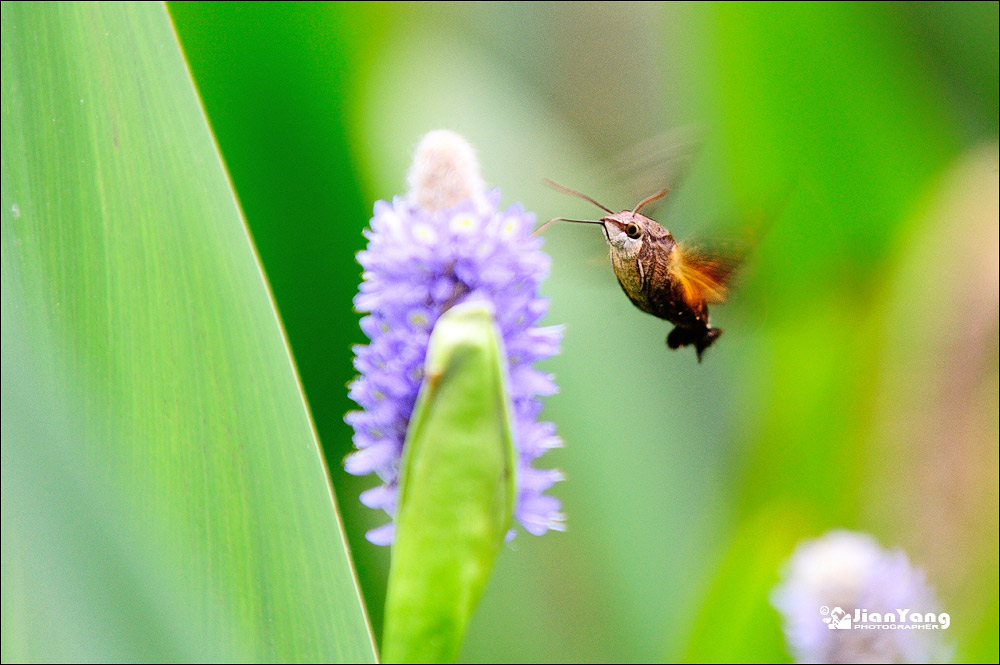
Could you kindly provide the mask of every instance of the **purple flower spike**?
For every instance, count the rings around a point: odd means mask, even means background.
[[[785,634],[791,655],[800,663],[919,663],[944,662],[950,654],[943,635],[951,624],[950,614],[940,611],[932,591],[925,581],[923,572],[913,567],[903,551],[882,549],[872,536],[846,531],[831,531],[823,536],[799,545],[786,565],[781,582],[772,593],[771,602],[783,616]]]
[[[542,407],[538,396],[551,395],[558,389],[551,376],[534,368],[533,363],[557,353],[562,334],[561,327],[535,327],[548,308],[537,292],[549,269],[549,257],[540,250],[541,240],[531,236],[535,216],[514,205],[499,211],[499,190],[485,192],[473,150],[461,136],[441,129],[426,135],[418,146],[408,179],[411,188],[408,197],[376,202],[370,226],[364,233],[369,245],[357,257],[365,272],[354,306],[365,315],[360,324],[371,343],[355,347],[355,367],[360,374],[350,385],[350,396],[363,410],[350,412],[345,419],[353,427],[356,450],[345,459],[345,470],[358,476],[376,472],[383,484],[361,494],[361,503],[394,516],[399,466],[407,429],[422,380],[429,336],[440,315],[453,306],[469,300],[487,300],[493,305],[508,363],[508,387],[513,407],[511,428],[518,453],[516,519],[533,535],[566,528],[558,499],[542,494],[563,476],[558,471],[534,469],[532,462],[547,450],[561,445],[553,424],[536,421]],[[366,534],[371,543],[386,545],[393,541],[393,524],[387,524]]]

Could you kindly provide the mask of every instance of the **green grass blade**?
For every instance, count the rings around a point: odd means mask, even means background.
[[[396,532],[387,595],[383,654],[386,662],[453,662],[457,657],[469,618],[477,605],[512,520],[514,496],[514,452],[499,343],[491,313],[481,304],[458,305],[441,316],[432,333],[426,367],[426,377],[409,427],[402,464]]]
[[[60,3],[4,3],[2,11],[2,129],[3,425],[3,660],[272,660],[373,661],[374,653],[326,473],[287,347],[253,249],[162,4]]]

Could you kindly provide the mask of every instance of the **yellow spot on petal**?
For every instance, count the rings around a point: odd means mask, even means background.
[[[432,228],[423,224],[414,225],[413,232],[414,237],[425,242],[432,242],[437,238]]]
[[[475,219],[469,215],[461,215],[454,217],[451,221],[451,227],[453,231],[463,232],[471,230],[476,227]]]

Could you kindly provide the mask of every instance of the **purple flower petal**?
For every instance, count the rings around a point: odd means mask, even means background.
[[[561,503],[554,497],[542,494],[522,493],[515,509],[515,516],[525,529],[525,530],[534,535],[541,535],[550,530],[565,531],[564,515],[560,511]]]
[[[374,471],[378,468],[386,465],[395,460],[400,455],[394,442],[388,439],[382,439],[369,446],[348,455],[345,461],[345,470],[352,475],[365,475]]]
[[[391,522],[371,530],[366,533],[366,538],[375,545],[385,546],[389,545],[393,542],[395,529],[395,523]]]
[[[396,489],[388,485],[379,485],[374,488],[367,490],[360,495],[360,502],[367,507],[385,510],[388,514],[392,515],[395,513],[396,495]]]
[[[376,203],[369,230],[364,231],[369,246],[357,255],[365,273],[354,306],[365,314],[360,326],[371,343],[356,347],[354,365],[361,376],[350,384],[350,396],[363,410],[349,413],[345,419],[355,430],[354,441],[359,450],[345,458],[345,469],[353,474],[377,473],[385,484],[366,491],[361,498],[364,505],[395,513],[395,487],[403,441],[423,375],[423,367],[430,330],[447,307],[476,298],[492,303],[508,357],[509,388],[514,406],[512,427],[521,465],[515,515],[527,532],[535,534],[565,529],[558,499],[542,494],[563,476],[556,470],[534,470],[529,462],[561,443],[553,425],[536,421],[541,410],[540,396],[555,394],[558,388],[550,375],[532,368],[531,363],[557,354],[562,335],[562,327],[533,327],[547,310],[547,301],[538,295],[540,282],[548,275],[549,259],[541,250],[541,239],[530,236],[535,218],[516,204],[499,212],[500,193],[497,189],[434,212],[417,209],[402,197]],[[392,523],[369,532],[367,538],[375,544],[389,544],[393,536]]]

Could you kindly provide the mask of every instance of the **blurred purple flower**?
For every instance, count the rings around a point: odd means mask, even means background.
[[[800,663],[909,663],[942,662],[950,655],[941,633],[950,626],[950,615],[940,612],[932,590],[927,584],[922,571],[912,566],[905,553],[899,550],[885,550],[868,534],[837,530],[799,545],[784,568],[782,580],[772,593],[771,602],[783,616],[784,631],[791,655]]]
[[[353,427],[356,450],[345,459],[345,469],[356,476],[375,472],[384,483],[361,494],[362,504],[394,515],[400,459],[409,421],[419,391],[429,336],[440,315],[456,304],[476,299],[492,303],[508,362],[508,387],[513,408],[512,432],[519,455],[515,517],[530,534],[565,529],[559,501],[543,493],[563,477],[559,471],[535,469],[531,463],[549,449],[562,445],[553,424],[536,420],[542,407],[539,398],[558,391],[551,376],[532,367],[534,362],[556,354],[562,337],[562,327],[535,327],[547,309],[547,302],[537,294],[540,283],[548,274],[549,259],[540,249],[541,239],[531,237],[534,216],[517,205],[499,211],[499,190],[484,193],[474,153],[461,136],[440,130],[427,135],[418,147],[409,176],[409,197],[376,202],[370,226],[364,233],[369,245],[357,257],[365,272],[354,306],[365,315],[360,324],[371,343],[355,347],[355,367],[361,375],[350,384],[350,397],[364,409],[350,412],[345,419]],[[381,545],[393,542],[393,523],[368,531],[368,540]]]

